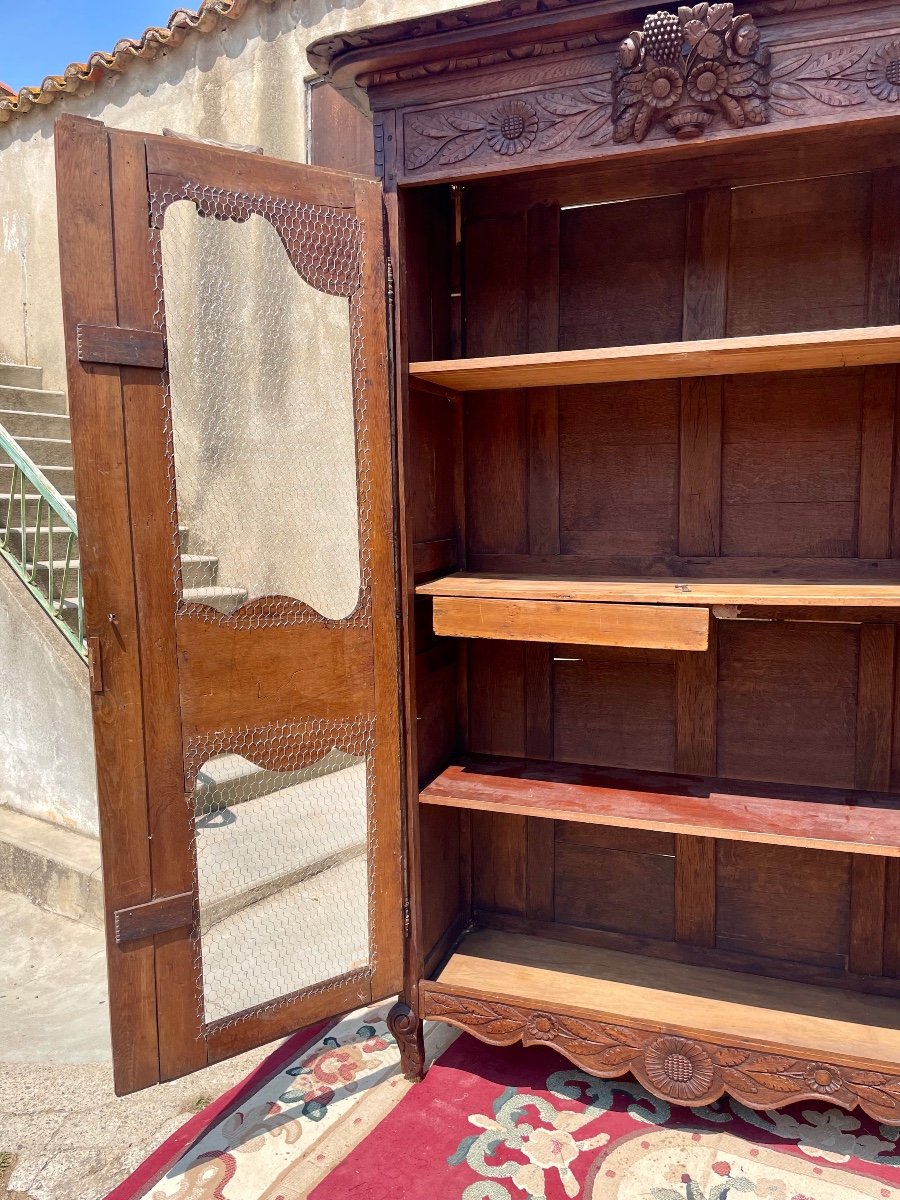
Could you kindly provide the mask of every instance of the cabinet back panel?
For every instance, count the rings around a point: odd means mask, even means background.
[[[559,509],[561,552],[592,555],[677,553],[680,389],[678,381],[656,381],[561,390],[559,397]]]
[[[867,324],[871,176],[860,174],[738,188],[732,192],[727,334],[733,336],[861,326]]]
[[[724,621],[719,623],[717,762],[720,776],[838,787],[854,786],[857,688],[859,665],[859,626]]]
[[[664,771],[674,770],[675,742],[674,680],[673,653],[657,651],[579,646],[556,646],[553,653],[553,735],[554,755],[556,760]]]
[[[685,224],[685,196],[678,195],[565,210],[560,213],[559,318],[559,348],[564,350],[674,340],[681,338]]]
[[[674,936],[675,870],[674,836],[650,832],[609,829],[581,824],[556,822],[555,830],[554,915],[557,922],[643,937],[672,940]]]
[[[411,389],[409,409],[410,433],[410,475],[412,486],[410,513],[413,541],[418,542],[457,537],[454,459],[454,445],[456,418],[453,404],[449,399]]]
[[[727,556],[802,557],[836,558],[855,555],[860,483],[864,371],[837,371],[796,374],[732,377],[725,380],[722,430],[721,553]]]
[[[716,947],[721,950],[755,953],[796,962],[846,968],[849,947],[850,855],[788,847],[719,841],[717,845],[716,868]]]

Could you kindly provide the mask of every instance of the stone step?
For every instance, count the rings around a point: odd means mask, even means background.
[[[218,812],[253,799],[257,799],[300,783],[345,769],[356,761],[341,751],[332,750],[321,760],[312,766],[289,772],[264,769],[236,754],[222,755],[207,763],[199,773],[194,793],[195,811],[198,815]]]
[[[43,463],[35,463],[38,469],[50,483],[54,485],[59,492],[66,495],[74,494],[74,471],[72,466],[61,466]],[[14,466],[8,461],[0,460],[0,489],[8,494]]]
[[[103,926],[103,899],[99,841],[57,825],[47,823],[0,805],[0,888],[23,896],[43,909],[98,928]]]
[[[321,762],[302,771],[285,773],[277,777],[278,787],[272,788],[274,772],[262,771],[236,756],[224,756],[204,766],[205,777],[221,776],[214,785],[222,792],[225,776],[241,773],[254,775],[264,791],[221,810],[204,811],[196,817],[197,862],[201,915],[203,929],[318,873],[366,854],[367,816],[365,765],[349,756],[332,752],[326,761],[330,771]]]
[[[69,416],[57,413],[33,412],[15,409],[0,409],[0,423],[14,438],[29,437],[41,438],[39,437],[68,439],[70,435]]]
[[[48,557],[46,522],[41,524],[39,545],[35,554],[35,541],[36,529],[34,525],[26,526],[26,557],[31,562],[36,556],[40,561]],[[69,531],[61,522],[55,521],[52,542],[52,554],[55,561],[60,561],[67,551]],[[10,533],[10,548],[14,553],[21,554],[21,532],[14,521]],[[3,534],[2,522],[0,523],[0,538]],[[2,515],[5,520],[5,511]]]
[[[39,497],[35,494],[26,492],[24,504],[26,526],[35,524]],[[0,493],[0,528],[5,524],[10,500],[9,483],[9,475],[4,480],[0,480],[0,486],[5,482],[6,486]],[[17,493],[13,498],[12,523],[14,527],[20,523],[20,498]],[[70,486],[68,491],[62,490],[63,499],[75,510],[75,498]],[[44,502],[44,512],[46,512],[46,502]]]
[[[183,588],[183,598],[186,603],[194,603],[208,605],[216,610],[227,614],[246,601],[248,594],[247,589],[222,586],[212,586],[208,587]]]
[[[0,385],[18,386],[38,389],[42,387],[43,368],[18,364],[0,363]]]
[[[53,596],[57,598],[65,576],[65,596],[74,600],[78,595],[78,571],[80,567],[80,561],[76,559],[71,560],[66,570],[64,557],[59,561],[53,561]],[[34,578],[36,584],[46,595],[48,591],[50,568],[48,561],[37,562]]]
[[[0,384],[0,410],[16,410],[25,412],[67,414],[66,393],[16,386],[7,386]]]
[[[210,584],[210,575],[214,576],[217,568],[218,560],[212,556],[194,555],[181,555],[183,577],[191,589],[198,590],[214,587],[214,582]],[[80,567],[80,560],[76,558],[69,563],[67,580],[66,595],[77,596],[77,572]],[[50,567],[49,561],[38,561],[36,573],[36,582],[46,590]],[[61,584],[65,568],[64,558],[55,559],[53,565],[54,587],[58,588]]]
[[[38,462],[53,466],[63,466],[71,468],[73,464],[71,440],[64,439],[30,436],[17,436],[16,441],[22,451],[33,462]]]
[[[216,588],[218,572],[218,556],[186,553],[182,550],[180,557],[182,576],[182,584],[184,589],[193,589]]]

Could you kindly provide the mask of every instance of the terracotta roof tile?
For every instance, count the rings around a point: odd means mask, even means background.
[[[161,49],[179,46],[189,34],[211,32],[219,19],[237,20],[252,3],[273,3],[275,0],[203,0],[197,12],[182,7],[174,12],[164,27],[150,27],[137,39],[124,38],[117,42],[110,52],[97,51],[90,55],[86,63],[71,63],[61,75],[48,75],[38,87],[24,87],[17,92],[0,87],[0,124],[26,112],[35,104],[47,105],[60,95],[77,93],[86,82],[95,82],[108,72],[122,73],[137,59],[152,60]]]

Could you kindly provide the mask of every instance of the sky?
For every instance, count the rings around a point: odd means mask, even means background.
[[[201,0],[142,0],[0,0],[0,81],[16,90],[25,85],[36,86],[49,74],[61,74],[66,66],[73,61],[83,62],[94,50],[109,51],[121,37],[138,37],[149,25],[163,25],[176,7],[198,8]]]

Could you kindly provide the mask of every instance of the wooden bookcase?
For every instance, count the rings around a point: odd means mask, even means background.
[[[494,7],[316,44],[310,61],[374,114],[377,157],[387,194],[397,298],[396,351],[404,635],[408,867],[411,908],[405,996],[391,1018],[411,1077],[421,1074],[421,1019],[446,1020],[491,1043],[546,1043],[603,1077],[631,1072],[654,1093],[676,1103],[705,1104],[725,1091],[760,1109],[815,1095],[900,1120],[900,686],[896,669],[900,587],[900,526],[896,423],[900,321],[900,87],[881,82],[882,61],[900,65],[900,19],[885,3],[838,7],[825,1],[802,12],[770,2],[702,10],[721,52],[658,69],[650,21],[637,39],[616,4]],[[712,81],[737,78],[740,103],[687,100],[702,68]],[[670,108],[643,103],[659,81],[686,93]]]
[[[312,66],[373,118],[376,179],[63,117],[56,131],[61,270],[97,760],[116,1087],[124,1092],[182,1074],[403,989],[390,1018],[410,1078],[423,1072],[422,1020],[445,1020],[491,1043],[548,1044],[600,1077],[629,1073],[670,1103],[707,1104],[725,1092],[758,1109],[814,1096],[900,1124],[900,463],[897,413],[900,352],[900,17],[895,0],[752,0],[655,14],[614,0],[506,1],[326,39],[310,48]],[[323,346],[346,384],[346,430],[355,436],[357,606],[336,616],[301,583],[261,581],[227,614],[190,597],[181,568],[182,490],[173,439],[172,348],[179,332],[218,338],[221,306],[180,324],[160,255],[181,201],[198,216],[260,228],[314,292],[327,294],[350,321],[342,350]],[[282,888],[278,921],[250,923],[226,964],[251,988],[218,1009],[207,1004],[202,839],[195,790],[202,767],[221,755],[241,755],[289,789],[296,771],[320,770],[335,750],[365,767],[354,795],[365,851],[353,896],[360,940],[314,969],[317,951],[344,933],[342,905],[312,905],[324,919],[304,930]],[[323,504],[334,472],[308,397],[329,391],[316,379],[274,398],[265,444],[300,447],[280,468],[282,505]],[[304,493],[293,472],[315,424],[319,435]],[[256,555],[302,555],[295,535],[280,544],[264,530]],[[205,413],[243,404],[213,378]],[[308,810],[291,816],[292,846],[302,843]],[[264,805],[261,830],[281,847],[281,831]]]

